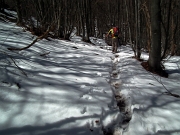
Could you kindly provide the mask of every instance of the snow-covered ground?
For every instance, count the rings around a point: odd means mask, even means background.
[[[105,134],[109,131],[114,131],[114,135],[180,135],[180,99],[164,93],[168,91],[174,94],[180,95],[180,57],[171,57],[165,64],[166,71],[170,73],[169,78],[163,78],[155,75],[144,70],[138,61],[132,58],[133,52],[129,46],[120,46],[118,54],[112,54],[109,46],[106,45],[103,40],[92,38],[95,45],[85,43],[81,41],[79,37],[72,37],[71,41],[67,41],[51,39],[51,41],[44,39],[38,42],[28,49],[21,51],[10,51],[6,49],[12,47],[16,47],[20,48],[29,45],[36,37],[25,31],[21,28],[12,23],[6,23],[0,22],[0,85],[0,135],[101,135]],[[120,94],[125,100],[125,112],[128,112],[132,118],[128,125],[122,123],[125,114],[119,111],[115,96]],[[142,54],[143,60],[148,58],[147,54]]]

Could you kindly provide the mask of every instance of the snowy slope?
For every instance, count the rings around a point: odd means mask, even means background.
[[[164,78],[160,77],[148,72],[141,67],[140,62],[138,62],[134,59],[131,58],[132,56],[128,47],[124,47],[124,51],[120,53],[120,59],[118,64],[120,71],[121,80],[123,80],[123,84],[121,89],[121,93],[130,97],[131,103],[131,109],[133,112],[132,118],[130,122],[128,130],[123,135],[141,135],[139,134],[146,135],[180,135],[180,118],[179,116],[180,112],[179,107],[180,109],[180,98],[178,98],[164,94],[168,91],[174,94],[180,95],[180,83],[178,79],[180,78],[180,71],[179,67],[180,63],[180,57],[175,57],[165,63],[166,70],[169,72],[172,71],[172,66],[177,71],[169,75],[169,78]],[[145,59],[148,57],[145,55],[141,56]]]
[[[34,45],[30,48],[19,52],[15,51],[13,52],[6,49],[9,47],[24,47],[31,43],[36,38],[29,33],[11,23],[4,23],[0,22],[0,75],[0,135],[54,135],[99,135],[105,134],[105,131],[111,130],[116,132],[113,134],[134,135],[180,135],[180,103],[180,99],[163,93],[169,91],[180,96],[180,85],[179,81],[180,75],[180,68],[179,70],[180,61],[180,57],[173,57],[165,63],[166,70],[170,73],[170,78],[162,78],[152,74],[143,69],[138,61],[132,59],[133,53],[129,46],[123,46],[119,48],[119,53],[113,55],[103,40],[92,39],[96,45],[88,44],[81,41],[79,37],[73,37],[71,41],[67,41],[51,39],[50,41],[44,39]],[[125,110],[131,112],[132,118],[128,125],[122,123],[124,114],[120,112],[114,96],[119,93],[125,99],[126,103]],[[147,55],[143,54],[142,58],[147,59]],[[115,87],[117,83],[119,87]]]
[[[43,40],[37,43],[30,48],[19,52],[11,52],[6,50],[7,47],[23,47],[32,42],[33,36],[12,24],[7,24],[1,23],[1,78],[0,87],[1,93],[0,97],[1,101],[0,134],[23,134],[27,132],[31,132],[34,134],[44,134],[42,133],[51,134],[74,134],[72,133],[81,134],[102,134],[102,122],[109,115],[114,115],[114,118],[119,113],[118,109],[114,110],[110,109],[114,104],[113,94],[112,93],[109,82],[109,75],[111,63],[111,59],[109,58],[112,54],[108,51],[93,46],[80,43],[76,43],[67,41],[52,40],[52,41]],[[39,56],[42,54],[48,54],[44,56]]]

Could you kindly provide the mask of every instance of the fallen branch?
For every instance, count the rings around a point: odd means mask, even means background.
[[[12,50],[20,51],[24,50],[30,47],[36,43],[37,42],[41,40],[45,37],[47,36],[50,31],[50,27],[48,27],[48,28],[44,34],[38,37],[29,45],[25,47],[21,48],[8,48],[8,50],[14,51]]]
[[[177,98],[180,98],[180,95],[176,94],[173,93],[168,90],[162,82],[160,79],[160,81],[155,77],[153,76],[156,80],[157,81],[162,85],[167,92],[163,92],[163,94],[169,95]]]
[[[171,93],[172,92],[164,92],[163,94],[169,95],[177,98],[180,98],[180,95]]]

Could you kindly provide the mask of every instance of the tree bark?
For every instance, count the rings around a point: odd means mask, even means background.
[[[143,40],[141,39],[140,38],[140,0],[135,0],[135,4],[136,8],[135,7],[136,11],[135,10],[136,14],[136,50],[135,57],[138,59],[140,59],[141,53],[141,49],[140,40]]]
[[[160,17],[161,19],[160,6],[160,0],[151,0],[151,24],[152,32],[151,30],[152,35],[151,44],[151,48],[149,56],[149,65],[153,71],[160,71],[161,69],[161,24]]]
[[[17,20],[17,25],[21,26],[23,23],[22,15],[21,2],[20,0],[16,0],[16,8],[18,17]]]

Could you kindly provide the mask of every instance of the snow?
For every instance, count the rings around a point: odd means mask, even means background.
[[[180,76],[180,57],[174,56],[169,58],[164,64],[166,70],[169,74],[169,78],[163,78],[146,71],[142,67],[139,61],[132,58],[133,52],[128,45],[119,47],[117,54],[112,54],[109,46],[102,39],[90,38],[95,45],[82,42],[80,37],[74,36],[69,41],[53,39],[49,40],[44,39],[38,42],[31,47],[25,50],[17,52],[7,50],[8,47],[24,47],[31,43],[36,37],[12,23],[7,23],[0,22],[0,75],[0,135],[51,135],[104,135],[105,131],[112,130],[117,135],[180,135],[180,99],[164,93],[168,91],[174,94],[180,95],[180,84],[179,80]],[[118,108],[115,96],[119,94],[124,98],[126,106],[124,110],[128,111],[131,119],[127,125],[122,123],[124,115]],[[143,53],[142,58],[148,60],[148,54]],[[39,55],[46,54],[42,56]]]

